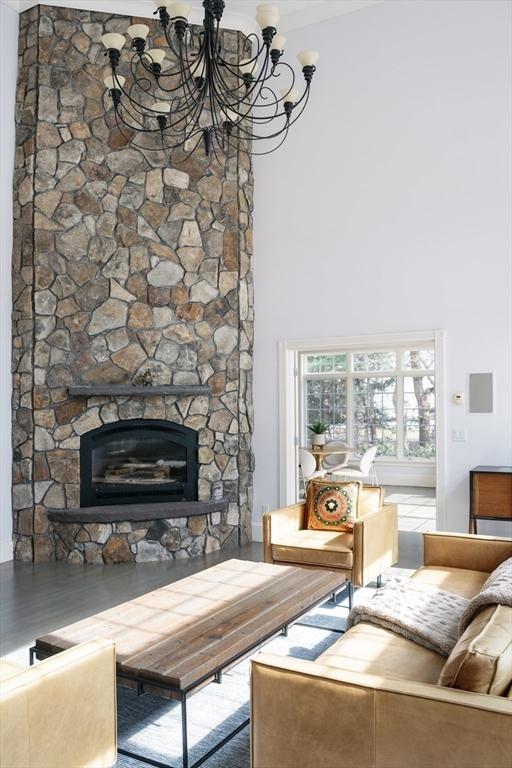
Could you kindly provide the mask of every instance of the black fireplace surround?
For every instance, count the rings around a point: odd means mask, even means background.
[[[84,507],[113,504],[173,501],[196,501],[198,477],[197,432],[187,427],[163,420],[143,419],[132,419],[104,425],[81,436],[80,447],[80,505]]]

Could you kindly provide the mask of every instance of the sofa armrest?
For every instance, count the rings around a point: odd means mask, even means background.
[[[273,562],[271,547],[272,544],[277,542],[288,534],[302,529],[304,526],[304,518],[306,506],[306,501],[292,505],[270,512],[263,513],[263,528],[264,558],[265,562]]]
[[[353,561],[352,581],[355,586],[363,586],[373,580],[398,561],[398,518],[396,504],[385,504],[379,509],[356,519],[354,526]]]
[[[117,753],[115,645],[106,640],[94,640],[71,648],[34,665],[3,681],[0,702],[0,712],[2,721],[0,751],[2,755],[2,764],[11,768],[30,768],[34,766],[50,766],[54,768],[78,768],[85,765],[97,768],[107,768],[116,762]]]
[[[260,653],[252,662],[251,677],[251,767],[256,768],[396,768],[446,766],[452,768],[510,768],[510,728],[512,724],[512,704],[508,699],[419,683],[413,683],[335,669],[314,662]]]
[[[502,562],[512,556],[512,539],[499,537],[457,533],[435,532],[423,533],[423,561],[425,566],[441,566],[487,572],[491,572]]]

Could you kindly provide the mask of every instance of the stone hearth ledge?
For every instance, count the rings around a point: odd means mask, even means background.
[[[218,501],[188,501],[160,503],[125,504],[61,509],[49,509],[48,514],[49,519],[53,522],[84,523],[108,523],[124,521],[139,521],[180,518],[209,514],[217,512],[228,512],[228,501],[223,499]]]
[[[50,509],[49,516],[52,526],[56,559],[73,564],[109,564],[183,559],[213,552],[223,548],[236,548],[240,543],[241,534],[238,510],[231,510],[227,500],[198,502],[178,502],[103,506],[62,510]]]

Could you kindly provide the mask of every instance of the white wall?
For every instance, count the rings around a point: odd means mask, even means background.
[[[441,2],[389,0],[382,4],[288,34],[287,56],[308,46],[321,50],[310,105],[279,152],[257,160],[255,191],[255,286],[256,308],[255,345],[255,522],[260,519],[262,505],[278,506],[278,340],[283,339],[440,329],[446,329],[446,436],[454,429],[467,429],[467,443],[447,442],[447,529],[466,530],[468,514],[468,469],[477,464],[512,464],[511,409],[511,160],[511,3],[492,0],[445,0]],[[490,416],[468,415],[466,407],[449,403],[454,391],[467,391],[468,372],[495,371],[496,413]],[[506,529],[488,523],[486,528],[505,535]],[[326,307],[322,314],[316,310],[320,302]]]
[[[0,2],[0,51],[1,55],[0,74],[0,145],[1,149],[0,158],[0,563],[12,558],[11,465],[11,274],[12,237],[13,223],[12,198],[12,185],[15,139],[15,125],[14,120],[17,67],[18,24],[19,17],[16,11]]]

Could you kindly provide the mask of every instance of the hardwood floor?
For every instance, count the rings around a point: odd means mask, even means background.
[[[0,624],[1,630],[0,655],[4,655],[30,643],[38,636],[116,605],[233,557],[248,560],[258,561],[263,559],[262,544],[256,543],[186,560],[110,565],[72,566],[56,562],[34,565],[27,563],[15,562],[1,563],[0,568]]]
[[[53,562],[34,565],[28,563],[10,562],[0,564],[0,655],[10,654],[31,644],[37,637],[138,596],[230,558],[258,561],[263,559],[263,545],[255,542],[249,545],[187,560],[132,564],[79,566]],[[400,560],[396,567],[404,569],[414,569],[422,562],[422,537],[416,532],[399,532]]]

